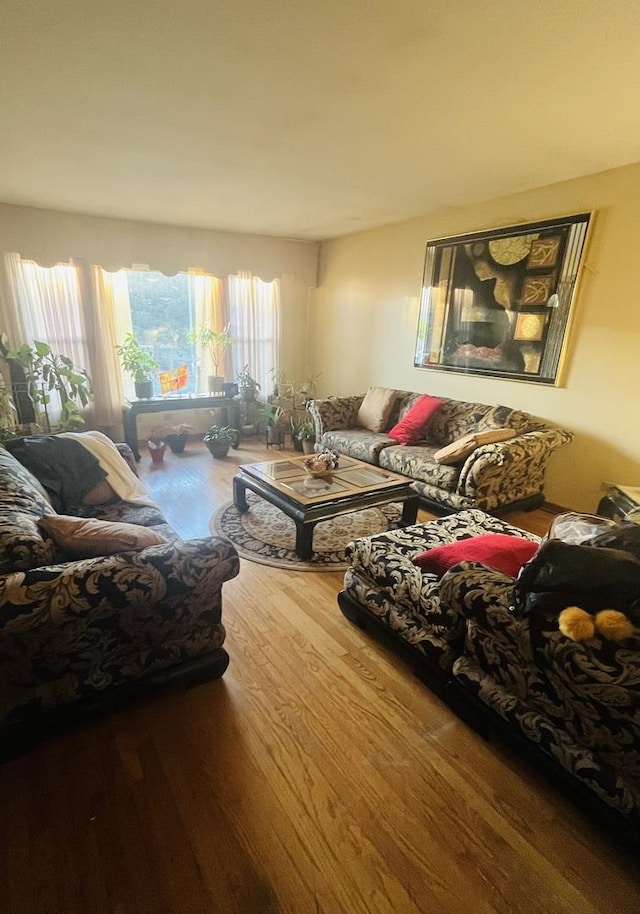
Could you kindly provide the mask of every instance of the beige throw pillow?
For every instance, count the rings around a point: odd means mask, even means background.
[[[398,394],[396,390],[378,387],[369,387],[357,414],[357,426],[378,433],[384,431],[389,427],[391,415]]]
[[[132,550],[139,550],[149,546],[163,544],[168,542],[166,538],[152,528],[127,523],[103,521],[91,518],[81,518],[65,515],[42,516],[38,521],[39,527],[46,532],[63,551],[76,558],[90,558]]]
[[[498,442],[509,439],[515,436],[515,431],[510,428],[499,428],[469,433],[437,451],[433,456],[437,463],[445,465],[453,465],[464,460],[479,446]]]

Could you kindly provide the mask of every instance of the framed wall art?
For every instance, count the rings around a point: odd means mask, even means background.
[[[418,367],[513,379],[557,386],[590,222],[592,213],[578,215],[435,240],[427,242],[414,363]]]

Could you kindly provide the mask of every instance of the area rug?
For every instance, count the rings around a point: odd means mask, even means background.
[[[359,537],[381,532],[398,526],[401,516],[401,504],[392,504],[349,513],[318,523],[313,532],[313,555],[311,561],[305,562],[295,554],[295,526],[293,521],[287,517],[276,507],[268,503],[251,492],[247,492],[247,500],[250,506],[250,510],[242,515],[230,502],[217,509],[210,522],[210,532],[225,536],[233,542],[241,558],[257,563],[299,571],[341,571],[348,567],[344,551],[347,543]]]

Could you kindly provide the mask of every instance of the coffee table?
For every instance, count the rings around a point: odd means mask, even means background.
[[[419,498],[412,479],[346,456],[339,456],[339,466],[328,476],[319,478],[308,475],[303,466],[304,456],[241,466],[233,481],[233,500],[238,512],[245,513],[250,509],[245,495],[247,488],[277,507],[295,523],[296,529],[295,553],[304,561],[310,560],[313,553],[312,544],[313,530],[317,523],[338,515],[395,502],[403,502],[401,525],[406,526],[416,522]]]

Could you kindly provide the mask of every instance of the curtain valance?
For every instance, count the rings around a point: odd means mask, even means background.
[[[290,275],[309,288],[317,284],[318,244],[254,235],[146,223],[0,204],[0,252],[19,252],[21,257],[47,267],[74,259],[81,259],[111,272],[141,264],[169,276],[190,270],[199,269],[221,278],[247,271],[265,281]]]

